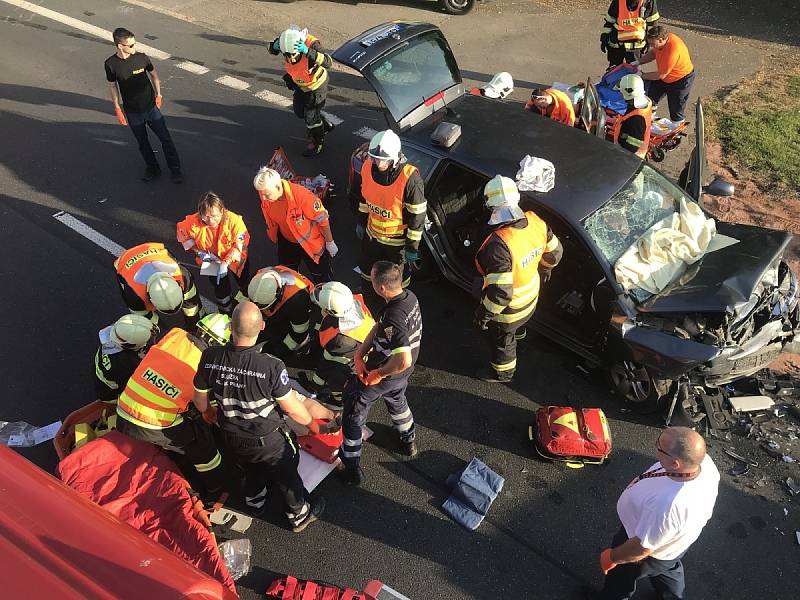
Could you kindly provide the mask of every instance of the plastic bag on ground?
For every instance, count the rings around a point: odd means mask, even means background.
[[[250,570],[252,550],[251,541],[247,538],[226,541],[219,545],[219,550],[225,564],[232,578],[236,580],[247,574]]]
[[[538,157],[533,157],[526,155],[520,162],[520,168],[516,175],[517,186],[520,191],[527,191],[548,192],[554,187],[555,173],[555,168],[552,162]]]

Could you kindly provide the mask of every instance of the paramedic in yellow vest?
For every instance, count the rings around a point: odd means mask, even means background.
[[[259,338],[259,342],[265,342],[264,351],[286,360],[293,355],[302,354],[310,349],[312,308],[311,294],[314,289],[313,283],[297,271],[282,265],[260,269],[252,279],[248,288],[248,298],[260,308],[265,325],[264,330]]]
[[[273,55],[282,54],[286,73],[283,78],[288,88],[293,91],[293,109],[296,117],[304,119],[308,134],[308,144],[302,155],[308,157],[315,156],[322,152],[325,135],[334,129],[334,125],[328,121],[322,111],[325,105],[328,86],[328,70],[332,64],[331,56],[321,52],[320,40],[304,31],[292,26],[269,44],[269,52]]]
[[[614,67],[624,62],[631,63],[638,60],[647,47],[646,32],[656,24],[660,17],[657,5],[657,0],[611,0],[600,38],[601,52],[607,53],[609,67]]]
[[[315,288],[311,296],[313,302],[320,308],[322,316],[319,328],[319,343],[322,350],[322,354],[312,377],[311,384],[320,394],[322,403],[331,408],[342,409],[342,393],[347,382],[354,374],[354,358],[356,351],[372,330],[375,323],[360,294],[353,295],[347,286],[339,282],[329,282]]]
[[[180,328],[173,328],[149,350],[120,395],[117,404],[117,430],[130,437],[156,445],[167,451],[182,455],[192,464],[205,488],[205,498],[212,501],[218,499],[223,491],[222,459],[214,441],[209,425],[216,421],[216,407],[209,407],[201,416],[191,403],[194,396],[193,381],[203,350],[210,345],[225,345],[230,338],[230,320],[228,316],[215,313],[204,317],[198,324],[194,335]]]
[[[277,245],[278,263],[298,271],[302,261],[310,272],[310,279],[315,283],[330,281],[332,277],[331,259],[338,253],[338,247],[333,239],[330,227],[328,213],[320,199],[303,186],[283,179],[278,172],[267,167],[262,167],[254,177],[253,184],[259,195],[262,211],[267,227],[267,234],[270,240]]]
[[[508,382],[512,380],[517,365],[516,352],[517,341],[525,337],[525,326],[536,308],[541,280],[548,281],[551,271],[560,261],[562,250],[560,242],[544,221],[531,211],[523,211],[518,207],[520,195],[514,180],[498,175],[486,184],[484,191],[486,206],[492,211],[488,224],[496,228],[486,238],[476,255],[476,266],[483,279],[481,301],[475,312],[475,326],[481,330],[487,330],[491,348],[490,366],[479,369],[477,377],[489,382]]]
[[[182,244],[183,248],[194,253],[196,263],[202,270],[205,265],[212,266],[218,271],[213,275],[209,275],[209,279],[214,289],[215,299],[221,313],[228,314],[232,312],[234,300],[230,278],[234,278],[239,289],[236,298],[237,303],[242,300],[249,281],[248,249],[250,236],[241,216],[227,209],[222,200],[214,191],[208,191],[202,195],[198,203],[198,210],[177,224],[177,241]]]
[[[613,132],[613,142],[619,144],[625,149],[636,154],[639,158],[644,159],[647,155],[651,131],[652,115],[652,102],[645,93],[645,86],[641,76],[634,74],[630,74],[620,78],[619,87],[620,91],[627,104],[627,109],[625,114],[619,116],[614,123]]]
[[[407,162],[401,151],[401,140],[391,129],[375,134],[369,144],[368,155],[361,169],[361,192],[350,200],[357,204],[359,220],[356,229],[356,235],[362,241],[360,259],[358,264],[363,282],[362,291],[367,305],[372,312],[377,312],[384,302],[373,289],[370,278],[371,270],[376,261],[385,260],[403,267],[403,288],[410,284],[411,273],[419,267],[419,249],[425,222],[427,205],[424,193],[424,182],[417,168]]]
[[[182,310],[187,328],[193,328],[203,314],[199,295],[190,272],[173,257],[161,243],[147,242],[124,251],[113,263],[117,274],[117,278],[125,304],[132,313],[143,315],[157,324],[159,314],[173,315]]]

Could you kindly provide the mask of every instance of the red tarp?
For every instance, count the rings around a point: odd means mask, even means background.
[[[58,474],[66,484],[218,581],[235,593],[235,585],[220,556],[214,536],[193,514],[193,505],[186,482],[170,459],[158,447],[127,437],[115,430],[74,451],[58,464]]]

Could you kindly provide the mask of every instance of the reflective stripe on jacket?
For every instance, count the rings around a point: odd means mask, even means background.
[[[360,324],[353,328],[346,331],[340,330],[337,318],[337,326],[328,327],[319,332],[319,344],[323,348],[334,338],[340,333],[355,340],[362,344],[376,323],[365,303],[361,294],[356,294],[352,297],[361,307],[364,317]]]
[[[617,22],[615,26],[617,30],[617,38],[619,42],[636,42],[643,41],[645,37],[646,22],[641,16],[643,0],[640,0],[633,11],[628,8],[626,0],[618,0],[618,11]]]
[[[418,170],[412,165],[404,165],[396,179],[388,186],[381,185],[372,178],[372,170],[373,160],[369,157],[364,163],[361,170],[361,193],[366,205],[368,215],[366,231],[373,238],[386,245],[399,246],[405,245],[406,233],[407,226],[403,217],[405,188],[409,178]]]
[[[229,269],[237,275],[241,275],[241,271],[248,255],[248,247],[250,239],[249,233],[241,216],[226,209],[219,225],[213,228],[203,223],[198,212],[188,216],[176,225],[177,235],[177,241],[182,244],[191,239],[194,243],[193,251],[199,251],[208,252],[223,260],[229,261]],[[202,265],[200,258],[196,256],[195,260],[198,265]]]
[[[122,277],[127,285],[143,302],[147,311],[152,312],[156,310],[147,293],[147,282],[150,276],[158,272],[165,272],[172,276],[184,291],[186,291],[184,281],[177,260],[170,255],[162,243],[144,243],[124,251],[114,263],[117,274]]]
[[[284,59],[284,66],[286,71],[298,87],[303,91],[315,91],[327,81],[328,75],[327,69],[321,66],[325,55],[321,52],[316,52],[317,59],[314,64],[310,64],[308,55],[303,55],[297,63],[292,63]],[[316,37],[309,35],[305,41],[306,46],[310,48],[313,43],[317,41]]]
[[[652,117],[652,102],[648,97],[648,105],[644,108],[635,108],[618,117],[614,123],[613,130],[613,141],[616,145],[619,141],[622,125],[625,121],[635,116],[642,116],[645,120],[645,125],[644,140],[639,140],[627,135],[626,140],[630,145],[637,146],[635,154],[641,158],[645,157],[649,146]]]
[[[173,328],[155,345],[149,350],[120,395],[117,406],[117,412],[119,416],[139,426],[150,429],[161,429],[180,424],[182,420],[181,414],[185,412],[194,394],[193,380],[201,357],[201,350],[192,340],[189,333],[179,328]]]
[[[328,223],[328,215],[319,199],[311,192],[303,186],[282,179],[283,197],[286,202],[285,224],[294,237],[293,242],[299,243],[306,253],[317,264],[325,250],[325,241],[320,227]],[[261,209],[266,222],[268,237],[273,243],[277,243],[280,227],[270,210],[270,201],[262,196],[261,201]],[[311,215],[317,215],[313,219]]]
[[[287,301],[295,295],[303,290],[310,295],[314,289],[314,284],[306,277],[291,268],[281,265],[260,269],[256,275],[269,271],[280,273],[283,284],[280,293],[280,298],[270,307],[262,310],[266,318],[274,316]]]

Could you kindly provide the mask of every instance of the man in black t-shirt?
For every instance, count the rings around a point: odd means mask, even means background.
[[[141,180],[150,181],[160,175],[161,171],[149,141],[147,131],[148,124],[160,140],[173,182],[180,184],[183,180],[179,157],[166,125],[165,119],[160,111],[162,100],[159,77],[149,57],[135,49],[136,42],[133,33],[123,28],[116,28],[113,33],[113,38],[116,48],[116,53],[107,59],[104,64],[110,97],[114,105],[116,115],[120,125],[129,125],[137,140],[139,148],[147,167]]]
[[[372,406],[379,398],[383,398],[393,423],[400,436],[402,454],[410,458],[417,454],[413,416],[406,399],[406,389],[419,353],[422,331],[422,321],[420,309],[416,296],[402,287],[402,267],[388,261],[377,261],[371,269],[371,283],[376,293],[387,302],[378,315],[376,325],[355,353],[354,360],[356,375],[348,382],[343,394],[344,409],[342,417],[343,443],[340,449],[340,457],[345,468],[342,473],[343,481],[349,485],[361,485],[366,479],[360,465],[362,446],[362,430]]]
[[[290,387],[288,373],[282,361],[268,354],[261,353],[256,341],[265,324],[260,311],[254,303],[247,301],[239,304],[234,311],[231,324],[232,344],[221,347],[210,347],[203,352],[194,381],[195,391],[194,404],[205,415],[209,407],[209,394],[213,394],[219,406],[217,417],[227,447],[246,472],[245,503],[258,515],[266,503],[267,481],[275,481],[284,497],[287,516],[294,532],[299,532],[318,519],[325,506],[325,498],[319,497],[310,502],[298,472],[299,452],[296,436],[284,422],[283,414],[317,434],[320,428],[304,404],[304,398]]]

